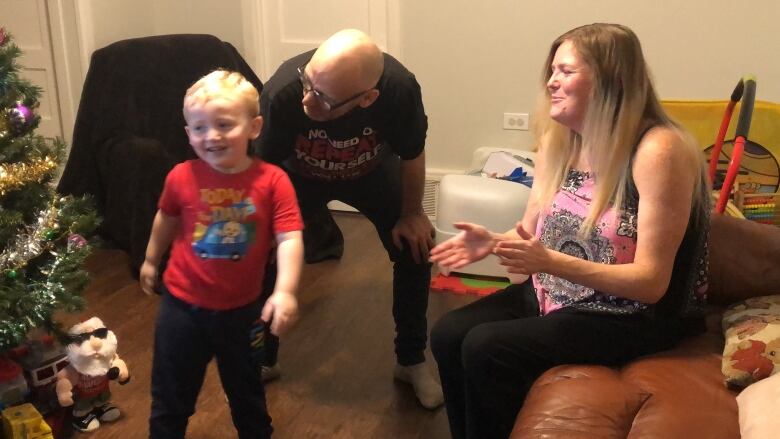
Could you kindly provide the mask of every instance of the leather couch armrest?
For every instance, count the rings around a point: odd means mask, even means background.
[[[626,438],[637,413],[650,395],[637,387],[623,381],[616,370],[603,366],[565,365],[553,368],[544,373],[534,384],[515,423],[511,438]]]
[[[780,293],[780,231],[778,227],[723,215],[713,215],[712,219],[709,244],[710,255],[708,299],[712,304],[725,305],[751,297]]]

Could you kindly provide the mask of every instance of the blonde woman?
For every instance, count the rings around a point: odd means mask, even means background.
[[[627,27],[613,24],[592,24],[570,30],[554,41],[544,66],[543,89],[537,123],[538,153],[531,199],[515,230],[497,234],[473,223],[455,224],[462,232],[431,250],[431,261],[453,270],[495,253],[510,272],[532,275],[528,282],[505,289],[446,315],[432,329],[432,349],[438,363],[452,435],[456,438],[507,438],[529,387],[547,368],[568,363],[618,364],[636,357],[669,348],[688,333],[702,328],[701,310],[706,282],[709,199],[701,154],[692,137],[666,115],[655,93],[637,36]]]

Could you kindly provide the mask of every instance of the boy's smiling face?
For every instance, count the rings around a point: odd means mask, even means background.
[[[262,120],[260,116],[250,117],[245,107],[235,100],[223,97],[217,97],[203,102],[193,103],[188,109],[185,116],[187,124],[185,128],[190,143],[199,158],[221,173],[238,173],[248,168],[252,161],[248,154],[248,147],[251,140],[257,138],[262,127]]]

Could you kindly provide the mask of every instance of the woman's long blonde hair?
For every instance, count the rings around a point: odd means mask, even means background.
[[[558,37],[552,44],[544,68],[541,94],[537,106],[535,126],[539,148],[545,163],[543,178],[537,181],[540,206],[548,206],[579,154],[586,154],[596,180],[595,191],[591,206],[580,231],[584,235],[589,234],[597,220],[610,205],[622,206],[633,153],[640,138],[648,128],[658,125],[668,127],[677,133],[693,163],[700,163],[700,175],[694,189],[694,206],[703,203],[700,185],[705,183],[702,155],[694,138],[685,130],[669,118],[658,100],[637,36],[627,27],[616,24],[596,23],[575,28]],[[552,62],[557,49],[568,40],[592,71],[592,88],[581,134],[550,119],[550,92],[546,85],[552,74]]]

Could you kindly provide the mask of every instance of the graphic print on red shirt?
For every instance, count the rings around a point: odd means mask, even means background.
[[[201,205],[208,206],[208,211],[198,213],[192,238],[193,251],[203,259],[216,258],[223,258],[237,260],[245,256],[248,247],[254,242],[255,234],[254,223],[247,221],[248,217],[257,210],[251,198],[245,196],[246,189],[222,188],[200,189],[200,197]]]

